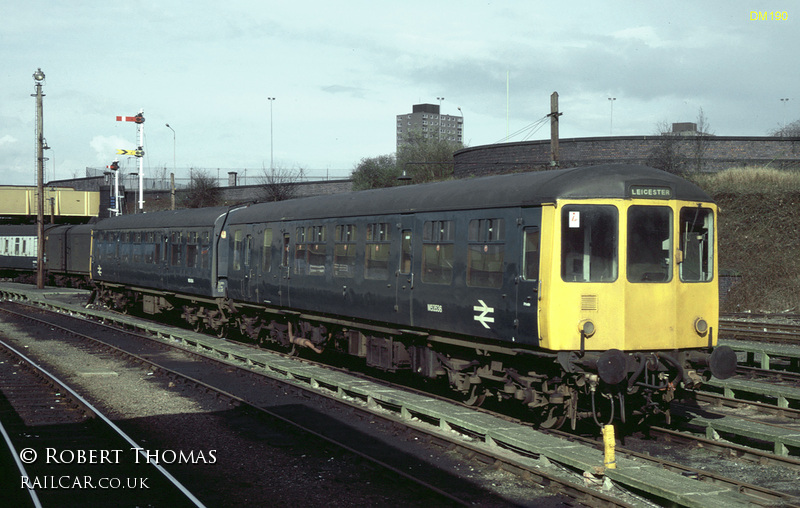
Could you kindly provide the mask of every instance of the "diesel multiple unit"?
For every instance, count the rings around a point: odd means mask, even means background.
[[[98,300],[118,309],[180,317],[195,328],[225,336],[234,329],[255,342],[324,352],[339,352],[363,358],[368,366],[386,370],[409,370],[425,378],[446,380],[468,402],[478,404],[486,397],[518,400],[536,412],[543,426],[556,426],[588,416],[598,421],[663,411],[678,389],[695,387],[712,375],[725,379],[735,371],[736,356],[728,347],[716,347],[718,307],[716,206],[702,190],[677,176],[643,166],[609,165],[504,175],[226,208],[191,209],[133,215],[103,220],[93,225],[91,250],[72,247],[71,252],[91,261],[90,273]]]

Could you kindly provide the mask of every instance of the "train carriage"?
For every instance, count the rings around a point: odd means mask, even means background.
[[[179,307],[185,320],[224,335],[233,327],[256,341],[339,351],[364,358],[368,365],[387,370],[409,369],[428,378],[444,378],[471,403],[488,396],[515,399],[542,413],[544,425],[553,426],[585,416],[610,418],[615,405],[633,401],[639,412],[661,412],[678,387],[695,387],[712,375],[725,379],[735,368],[735,356],[729,348],[715,348],[718,318],[716,206],[698,187],[674,175],[643,166],[609,165],[504,175],[259,204],[231,209],[189,210],[103,220],[95,230],[95,276],[116,305],[120,294],[143,294],[144,311],[154,313]],[[209,234],[210,262],[179,268],[194,240],[179,240],[181,234]],[[135,262],[137,243],[147,259],[149,240],[163,240],[162,263]],[[595,409],[594,398],[599,392],[606,409]],[[577,402],[591,396],[592,410]]]

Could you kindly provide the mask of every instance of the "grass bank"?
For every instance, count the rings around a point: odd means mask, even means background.
[[[693,175],[689,177],[713,197],[719,206],[719,269],[733,271],[741,275],[740,281],[731,289],[721,311],[739,311],[800,312],[800,172],[775,170],[770,168],[757,167],[753,168],[734,168],[714,174]]]

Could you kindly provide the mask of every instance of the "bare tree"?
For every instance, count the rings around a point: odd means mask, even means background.
[[[190,182],[183,200],[183,205],[188,208],[196,208],[214,206],[219,205],[221,200],[220,191],[216,178],[204,170],[195,170],[192,175]]]
[[[259,197],[259,201],[267,202],[288,200],[296,197],[298,184],[304,180],[305,172],[303,168],[299,168],[296,172],[282,168],[275,168],[269,169],[262,167],[263,174],[261,178],[261,191]]]
[[[656,136],[659,136],[659,142],[649,151],[647,159],[647,165],[670,173],[679,174],[685,172],[685,158],[680,150],[680,145],[681,137],[673,134],[670,123],[666,120],[657,124],[656,129]]]
[[[773,130],[768,133],[772,136],[787,137],[800,137],[800,119]]]
[[[709,138],[714,135],[710,131],[710,126],[702,108],[700,106],[696,124],[696,132],[693,141],[693,152],[694,170],[698,172],[702,171],[705,156],[709,143]]]

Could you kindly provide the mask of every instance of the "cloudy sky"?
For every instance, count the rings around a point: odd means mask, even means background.
[[[395,115],[411,111],[412,104],[442,102],[442,113],[464,116],[466,145],[493,144],[539,120],[549,112],[549,96],[554,90],[560,94],[561,137],[653,134],[662,122],[695,121],[701,107],[714,135],[760,136],[800,117],[799,9],[795,2],[733,1],[450,1],[377,1],[167,0],[108,1],[0,0],[0,172],[3,184],[32,185],[35,181],[35,107],[33,74],[39,67],[45,72],[44,127],[48,145],[47,180],[83,175],[85,167],[105,167],[121,149],[136,147],[136,125],[115,121],[115,116],[145,112],[145,172],[173,166],[173,148],[178,178],[188,176],[188,167],[246,171],[249,179],[270,165],[271,147],[276,168],[303,169],[311,176],[346,177],[361,159],[395,151]],[[526,130],[510,141],[550,138],[546,126],[534,134]],[[753,11],[786,13],[788,20],[755,20]],[[121,159],[127,173],[136,167],[135,160]],[[272,148],[270,144],[270,97],[275,97],[272,113]]]

